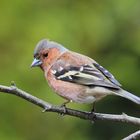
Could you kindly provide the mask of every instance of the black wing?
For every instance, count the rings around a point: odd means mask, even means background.
[[[100,86],[110,88],[116,89],[120,89],[120,84],[114,77],[111,73],[110,73],[104,68],[98,64],[96,63],[95,63],[91,65],[83,65],[78,67],[74,66],[70,66],[65,68],[61,67],[61,70],[54,70],[56,71],[54,75],[55,75],[58,80],[62,80],[65,81],[79,84],[87,86]]]
[[[105,77],[111,81],[111,82],[120,87],[121,85],[115,78],[111,73],[101,66],[99,64],[95,63],[93,65],[99,70],[101,71],[99,72],[103,72],[101,73],[105,75],[103,76],[107,76]]]

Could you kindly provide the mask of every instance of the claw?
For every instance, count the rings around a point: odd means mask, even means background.
[[[64,116],[66,112],[66,103],[67,105],[70,101],[71,103],[71,100],[67,100],[67,101],[63,103],[60,107],[62,108],[63,112],[64,113],[60,113],[60,116]]]
[[[62,112],[63,116],[66,112],[66,105],[61,106],[62,110],[63,108],[63,114]]]
[[[92,118],[91,123],[94,124],[95,122],[95,118],[96,116],[94,112],[89,112],[89,114],[91,117]]]
[[[59,114],[60,117],[64,117],[64,116],[66,112],[66,107],[65,106],[61,106],[61,107],[63,111],[64,112],[60,113]]]
[[[58,114],[63,117],[65,115],[66,111],[66,105],[63,103],[60,107],[62,108],[63,112],[63,113]]]

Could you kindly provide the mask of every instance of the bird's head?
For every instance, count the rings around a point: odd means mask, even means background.
[[[44,68],[46,68],[52,64],[53,64],[54,61],[59,57],[61,57],[59,56],[68,50],[61,45],[55,42],[47,40],[48,39],[43,39],[45,40],[41,40],[37,45],[35,48],[34,53],[34,59],[31,65],[31,67],[33,67],[40,66],[44,71]]]

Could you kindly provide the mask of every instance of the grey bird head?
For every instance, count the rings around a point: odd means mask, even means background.
[[[40,66],[42,63],[41,58],[42,54],[44,57],[47,57],[49,52],[49,50],[54,48],[59,50],[59,52],[63,53],[64,52],[68,50],[69,49],[67,49],[60,44],[53,41],[47,40],[48,39],[44,39],[40,41],[39,41],[35,48],[34,53],[34,59],[31,65],[31,67]]]

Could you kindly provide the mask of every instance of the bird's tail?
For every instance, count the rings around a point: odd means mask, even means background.
[[[116,92],[117,95],[125,98],[130,100],[135,103],[140,105],[140,97],[137,96],[125,90],[120,90],[117,94]]]

